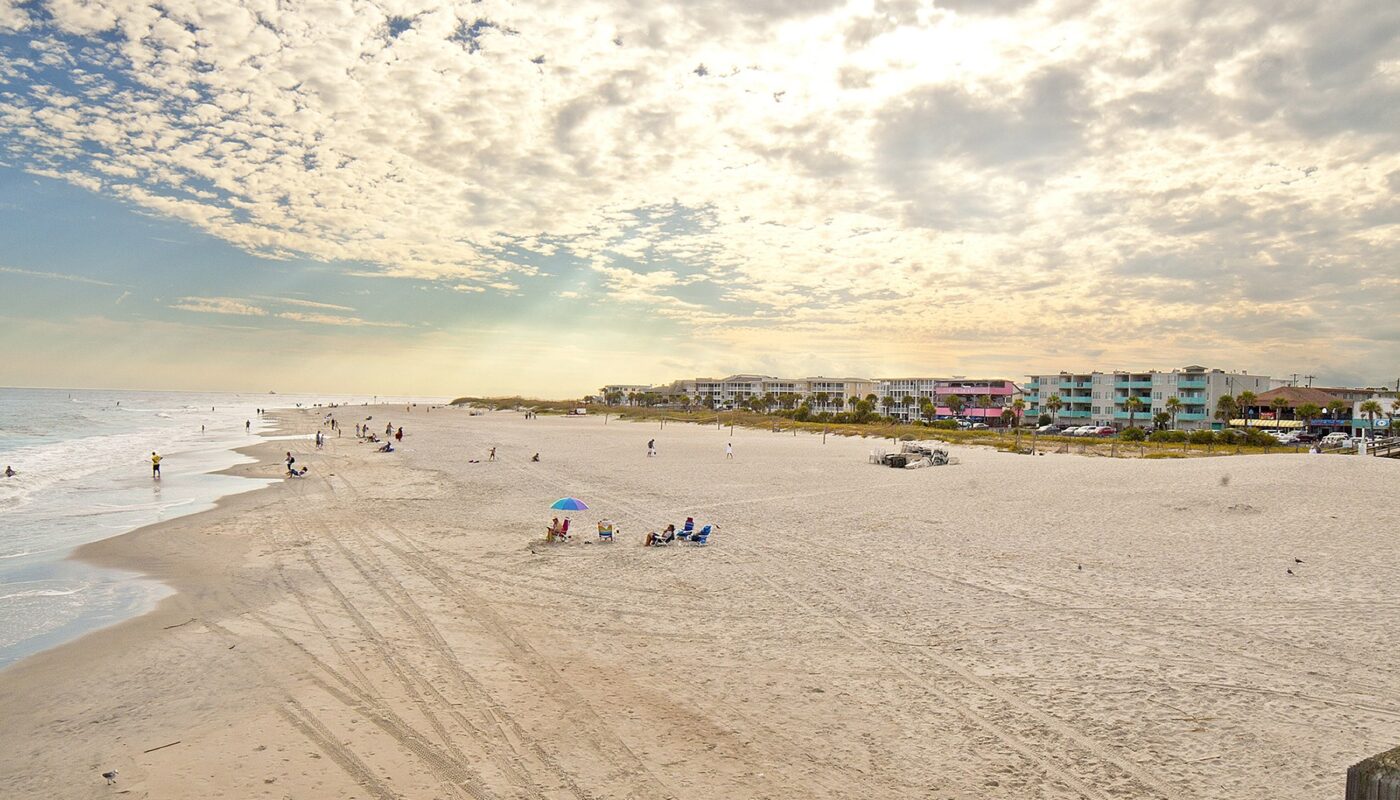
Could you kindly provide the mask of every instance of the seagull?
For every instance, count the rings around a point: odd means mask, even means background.
[[[1078,564],[1080,565],[1077,565],[1077,570],[1083,571],[1082,570],[1082,564]]]
[[[1304,563],[1304,561],[1295,557],[1294,562],[1298,564],[1300,564]]]
[[[1291,569],[1287,569],[1286,572],[1290,575],[1295,575],[1295,574]]]
[[[118,772],[117,770],[113,770],[102,773],[102,777],[106,778],[108,786],[116,783],[116,779]]]

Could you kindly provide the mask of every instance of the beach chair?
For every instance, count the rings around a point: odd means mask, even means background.
[[[711,525],[706,525],[687,540],[692,544],[699,545],[706,545],[711,534],[715,526]]]
[[[615,529],[612,522],[607,520],[598,522],[598,538],[600,542],[614,542],[614,537]]]
[[[694,525],[695,525],[693,517],[687,517],[682,529],[677,534],[678,538],[683,539],[688,539],[694,531]]]

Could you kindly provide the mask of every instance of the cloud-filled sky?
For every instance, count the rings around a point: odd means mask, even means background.
[[[577,394],[611,381],[640,382],[753,369],[785,374],[1019,375],[1060,369],[1169,368],[1189,363],[1372,384],[1400,378],[1400,5],[1392,0],[1214,2],[1093,0],[759,0],[504,2],[0,0],[0,331],[10,384],[399,392]]]

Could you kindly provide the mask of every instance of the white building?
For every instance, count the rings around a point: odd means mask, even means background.
[[[1219,370],[1193,365],[1168,372],[1151,370],[1141,372],[1119,371],[1031,375],[1026,388],[1027,418],[1033,420],[1044,414],[1050,415],[1056,423],[1081,425],[1094,424],[1121,428],[1129,426],[1150,427],[1155,413],[1170,411],[1167,405],[1168,398],[1176,397],[1180,405],[1175,415],[1176,428],[1186,430],[1219,428],[1224,425],[1213,417],[1217,400],[1224,395],[1237,396],[1246,390],[1259,395],[1275,386],[1269,376]],[[1046,405],[1052,396],[1059,398],[1061,408],[1053,414]],[[1138,399],[1138,410],[1129,409],[1129,398]]]

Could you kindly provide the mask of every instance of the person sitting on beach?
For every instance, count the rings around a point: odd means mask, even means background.
[[[535,453],[531,459],[531,462],[539,462],[540,460],[540,455],[537,451],[537,453]]]
[[[676,529],[674,524],[669,524],[664,531],[660,534],[653,532],[649,532],[643,546],[657,546],[672,543],[676,537]]]
[[[386,442],[375,452],[386,453],[391,453],[395,451],[391,442]]]
[[[13,477],[17,474],[15,470],[13,470],[11,466],[7,465],[4,472],[4,476],[7,478]]]
[[[551,523],[547,528],[546,533],[546,541],[552,541],[558,537],[560,530],[560,521],[558,517],[554,517]]]

